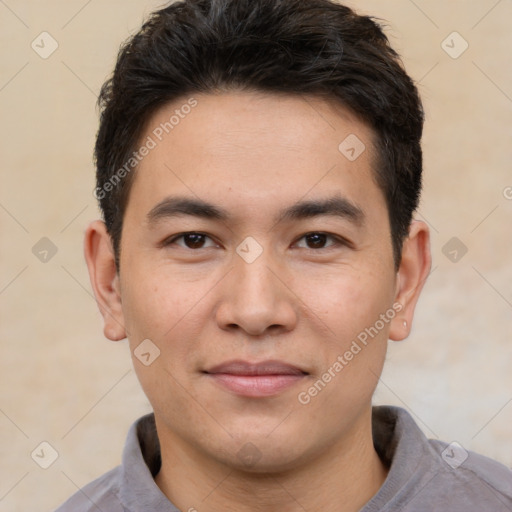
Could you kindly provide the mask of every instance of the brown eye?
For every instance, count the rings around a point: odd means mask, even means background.
[[[205,240],[206,236],[201,234],[195,233],[191,233],[189,234],[183,235],[183,239],[185,244],[188,248],[195,249],[203,247]]]
[[[195,232],[189,232],[187,233],[183,233],[172,238],[163,243],[164,246],[169,246],[176,245],[186,249],[199,249],[212,247],[216,246],[215,242],[208,236],[204,234]]]
[[[311,248],[315,249],[324,247],[328,236],[322,233],[313,233],[305,236],[306,242],[306,243],[310,249]]]
[[[322,249],[337,245],[341,243],[337,238],[332,235],[326,233],[318,232],[312,232],[306,234],[300,238],[297,244],[298,247],[310,249]]]

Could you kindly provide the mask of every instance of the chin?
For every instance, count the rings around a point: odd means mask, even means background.
[[[285,473],[297,468],[305,454],[297,452],[297,447],[288,447],[267,442],[264,446],[248,441],[239,448],[234,456],[230,453],[228,459],[223,461],[224,464],[237,471],[248,474],[265,476],[281,474]]]
[[[273,474],[286,472],[296,468],[301,461],[308,458],[308,453],[315,451],[310,439],[306,447],[304,436],[299,435],[301,428],[298,424],[295,428],[286,428],[279,432],[273,431],[279,423],[274,421],[270,427],[270,422],[261,430],[248,427],[245,431],[239,429],[239,435],[235,435],[227,445],[224,438],[217,446],[208,446],[211,456],[229,467],[238,471],[254,474]]]

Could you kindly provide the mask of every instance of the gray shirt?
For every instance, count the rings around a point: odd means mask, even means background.
[[[376,495],[359,512],[415,512],[438,511],[463,512],[512,512],[512,470],[486,457],[467,451],[456,443],[448,444],[440,441],[427,439],[406,410],[397,407],[379,406],[373,408],[373,430],[374,444],[379,456],[391,466],[386,480]],[[138,419],[130,428],[123,454],[122,464],[84,487],[61,506],[56,512],[179,512],[160,490],[153,480],[161,465],[158,439],[153,414]]]

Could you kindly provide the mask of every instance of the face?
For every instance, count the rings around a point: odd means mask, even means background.
[[[236,92],[193,96],[197,104],[166,133],[161,128],[188,98],[157,111],[141,140],[151,138],[157,143],[140,162],[134,178],[124,218],[118,288],[120,300],[119,323],[126,327],[137,375],[155,411],[159,436],[233,467],[242,467],[252,460],[255,471],[280,470],[312,459],[335,444],[344,444],[368,417],[373,392],[380,375],[390,332],[401,324],[400,281],[395,271],[388,214],[383,194],[376,184],[372,168],[375,158],[371,130],[345,109],[314,98]]]

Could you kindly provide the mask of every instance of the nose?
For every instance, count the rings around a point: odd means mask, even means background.
[[[221,329],[233,331],[240,330],[251,336],[258,336],[281,333],[293,330],[297,322],[298,315],[293,293],[287,285],[283,270],[279,271],[279,266],[272,262],[265,251],[255,261],[248,263],[236,254],[234,256],[234,267],[223,282],[222,296],[216,312],[216,322]]]

